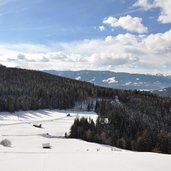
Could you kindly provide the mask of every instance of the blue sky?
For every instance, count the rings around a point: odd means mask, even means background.
[[[170,66],[171,64],[171,52],[170,48],[171,36],[171,11],[171,4],[170,0],[140,0],[88,0],[84,1],[78,0],[31,0],[27,1],[19,0],[0,0],[0,63],[10,66],[34,69],[78,70],[83,69],[122,71],[122,72],[155,73],[171,74]]]
[[[143,18],[144,25],[148,25],[149,33],[163,32],[169,29],[170,24],[161,25],[156,19],[159,14],[159,10],[146,11],[133,9],[132,6],[135,2],[134,0],[127,1],[109,0],[105,0],[101,1],[97,0],[89,0],[85,1],[77,0],[62,0],[64,1],[56,0],[31,0],[27,1],[19,0],[7,0],[6,3],[2,0],[2,4],[0,8],[1,11],[0,16],[0,38],[2,42],[23,43],[29,42],[30,43],[45,43],[63,41],[72,41],[84,39],[101,38],[109,34],[116,35],[120,33],[124,33],[127,32],[121,29],[116,29],[113,33],[109,28],[104,32],[100,32],[99,30],[94,28],[99,26],[104,18],[108,16],[120,17],[129,14],[133,16],[139,17]]]

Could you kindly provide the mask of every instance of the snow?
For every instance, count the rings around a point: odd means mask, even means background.
[[[96,78],[94,77],[87,82],[94,82]]]
[[[115,77],[111,77],[111,78],[106,79],[102,81],[102,82],[106,83],[105,82],[109,84],[115,83],[119,83],[118,82]]]
[[[74,79],[78,80],[81,80],[81,76],[79,76]]]
[[[136,82],[132,84],[135,86],[140,86],[146,83],[142,82]]]
[[[162,92],[166,91],[166,89],[165,89],[161,89],[157,91]]]
[[[132,84],[132,82],[129,82],[125,83],[125,86],[128,86]]]
[[[141,85],[145,84],[145,82],[129,82],[125,83],[125,86],[131,86],[129,85],[138,86],[143,86]]]
[[[51,171],[55,170],[64,171],[105,171],[103,170],[111,171],[115,170],[120,171],[171,171],[171,155],[158,154],[154,153],[144,153],[128,151],[109,146],[86,142],[82,140],[72,139],[67,139],[63,138],[66,131],[68,133],[73,122],[76,117],[90,117],[96,120],[97,116],[94,112],[73,111],[69,110],[65,111],[55,110],[37,110],[39,111],[16,112],[14,115],[6,112],[0,113],[0,141],[6,138],[12,142],[12,148],[6,147],[0,145],[0,170],[5,171]],[[50,143],[52,149],[43,149],[41,145],[45,143]],[[40,124],[41,122],[43,129],[34,127],[33,124]],[[48,133],[52,137],[44,136]],[[71,116],[67,117],[68,112]]]

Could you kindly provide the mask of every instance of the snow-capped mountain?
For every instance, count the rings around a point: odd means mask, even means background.
[[[136,74],[124,73],[120,72],[102,71],[92,71],[88,70],[74,71],[63,71],[49,70],[45,70],[44,72],[65,77],[74,79],[79,80],[90,82],[96,85],[104,86],[109,87],[123,89],[129,89],[148,90],[152,90],[163,89],[163,88],[171,86],[171,77],[162,75],[154,75]]]

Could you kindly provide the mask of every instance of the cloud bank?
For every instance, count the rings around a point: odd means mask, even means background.
[[[135,35],[128,33],[124,34],[120,34],[116,36],[108,36],[103,39],[92,39],[77,41],[69,43],[57,43],[49,46],[45,45],[31,44],[19,44],[15,45],[9,44],[0,44],[0,62],[6,66],[27,68],[32,69],[44,69],[67,70],[94,69],[101,70],[107,70],[120,71],[142,73],[167,73],[171,74],[170,68],[171,66],[171,30],[167,31],[168,32],[146,35]]]

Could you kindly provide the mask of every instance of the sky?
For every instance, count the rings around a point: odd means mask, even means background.
[[[88,0],[84,1],[80,0],[31,0],[27,1],[19,0],[0,0],[0,63],[9,67],[14,67],[41,70],[47,70],[51,69],[56,70],[108,70],[118,72],[140,73],[151,74],[171,74],[171,0],[92,0]]]

